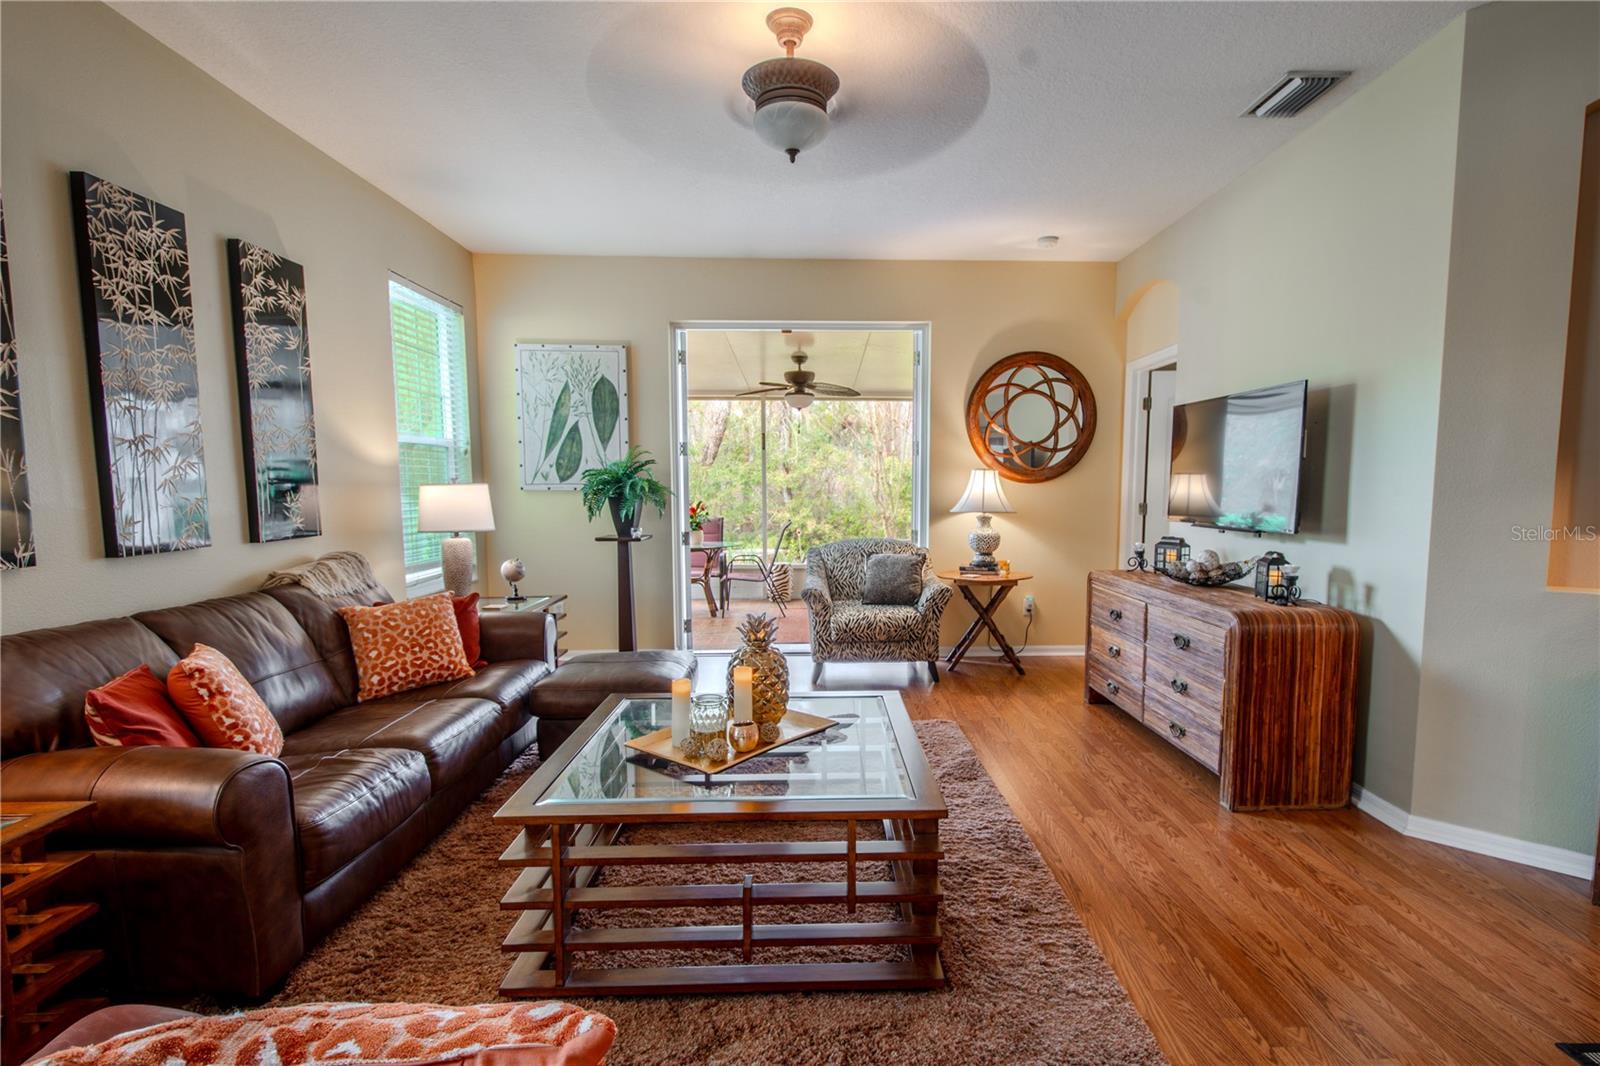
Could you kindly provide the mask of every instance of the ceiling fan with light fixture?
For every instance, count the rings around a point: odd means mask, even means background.
[[[741,397],[762,396],[781,392],[783,400],[792,408],[801,410],[809,406],[818,396],[841,398],[858,397],[862,394],[857,390],[841,385],[816,381],[815,374],[805,369],[805,365],[809,358],[803,350],[798,350],[791,356],[797,369],[783,373],[784,383],[761,381],[761,388],[739,393]]]

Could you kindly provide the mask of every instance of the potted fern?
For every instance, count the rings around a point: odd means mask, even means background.
[[[643,506],[648,503],[656,507],[659,514],[663,514],[671,491],[650,473],[655,461],[648,452],[631,447],[623,458],[583,471],[581,497],[588,516],[591,522],[603,508],[609,507],[618,537],[636,536],[639,531],[638,520]]]

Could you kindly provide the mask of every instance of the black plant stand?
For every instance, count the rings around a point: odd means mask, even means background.
[[[653,534],[641,533],[626,537],[614,535],[596,537],[596,542],[612,542],[617,545],[618,563],[618,651],[635,651],[637,643],[633,586],[633,569],[631,551],[633,544],[651,539]]]

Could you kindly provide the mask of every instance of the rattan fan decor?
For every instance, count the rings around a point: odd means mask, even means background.
[[[981,461],[1007,479],[1020,482],[1040,482],[1060,476],[1081,461],[1093,439],[1096,422],[1096,407],[1092,389],[1082,372],[1062,358],[1049,353],[1028,350],[1001,359],[981,375],[968,399],[967,426],[970,442]]]

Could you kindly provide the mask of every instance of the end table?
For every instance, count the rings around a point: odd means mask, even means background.
[[[1019,582],[1031,580],[1031,575],[1014,571],[1006,574],[983,575],[958,572],[940,572],[937,577],[953,583],[976,613],[976,617],[962,637],[952,649],[946,660],[947,669],[953,671],[962,660],[979,635],[986,629],[991,633],[1003,656],[1020,676],[1025,673],[1017,653],[1005,638],[994,617],[994,612]],[[974,592],[974,588],[989,588],[991,592],[987,602],[980,601]]]

